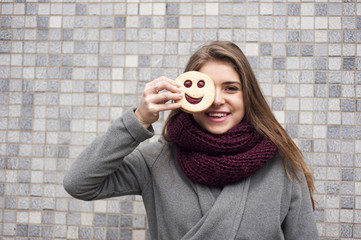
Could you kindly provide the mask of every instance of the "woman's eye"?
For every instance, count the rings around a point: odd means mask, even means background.
[[[235,91],[239,90],[239,88],[235,86],[229,86],[225,89],[229,91]]]

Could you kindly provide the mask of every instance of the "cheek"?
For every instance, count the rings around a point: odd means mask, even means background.
[[[206,117],[204,113],[194,113],[192,114],[195,121],[201,126],[202,126],[203,119],[205,119],[205,117]]]

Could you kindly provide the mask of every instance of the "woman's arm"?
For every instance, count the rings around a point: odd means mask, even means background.
[[[126,110],[122,117],[116,120],[109,128],[105,134],[95,139],[77,158],[64,178],[64,187],[67,192],[74,197],[85,200],[90,200],[115,196],[140,193],[141,187],[145,180],[148,170],[144,160],[139,154],[135,153],[130,155],[139,144],[141,142],[153,136],[153,131],[152,127],[145,129],[137,120],[132,110]]]
[[[130,194],[140,194],[141,188],[144,184],[150,171],[147,167],[144,159],[140,152],[134,150],[141,142],[153,136],[153,130],[151,125],[159,119],[159,112],[179,108],[181,104],[171,102],[182,98],[182,96],[179,84],[168,78],[164,77],[160,77],[146,84],[139,107],[134,111],[129,110],[124,113],[123,116],[115,121],[104,135],[95,139],[80,155],[75,161],[64,178],[64,186],[66,191],[75,198],[86,200],[90,200]]]
[[[316,224],[310,196],[309,192],[305,178],[303,174],[299,174],[299,181],[295,179],[292,184],[292,188],[291,197],[289,208],[287,215],[282,224],[282,228],[284,232],[285,240],[318,240],[319,236]]]

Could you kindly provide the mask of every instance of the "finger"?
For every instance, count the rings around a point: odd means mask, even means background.
[[[151,97],[152,99],[151,101],[154,103],[165,103],[169,101],[173,101],[180,100],[183,96],[183,94],[179,93],[166,92],[163,92],[156,94]]]
[[[181,106],[181,104],[179,103],[171,103],[167,104],[161,104],[158,106],[159,108],[160,113],[162,111],[174,110],[180,108]]]
[[[156,83],[153,87],[154,92],[158,94],[160,90],[159,89],[158,85]]]
[[[180,93],[182,92],[181,88],[176,85],[172,84],[168,82],[161,82],[153,86],[153,92],[158,93],[162,91],[166,91],[174,93]]]
[[[169,101],[165,102],[152,104],[149,105],[149,108],[150,112],[154,113],[158,113],[164,111],[176,109],[181,107],[181,104],[173,101]]]
[[[162,88],[160,84],[161,83],[157,83],[153,81],[148,83],[147,83],[144,89],[143,93],[146,94],[155,94],[159,93],[162,89],[160,88]]]
[[[171,80],[170,84],[168,81],[167,83],[167,87],[166,89],[171,92],[176,93],[181,93],[182,91],[180,87],[181,87],[180,84],[172,80]]]
[[[148,86],[148,92],[158,93],[159,92],[165,90],[172,92],[181,92],[180,85],[179,83],[175,82],[175,81],[165,77],[161,77],[147,84]]]

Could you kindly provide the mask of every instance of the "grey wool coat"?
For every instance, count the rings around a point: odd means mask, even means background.
[[[122,116],[113,123],[105,134],[96,138],[80,155],[74,162],[64,178],[64,187],[69,194],[76,198],[88,201],[126,195],[142,195],[148,219],[150,235],[153,240],[230,240],[234,239],[243,240],[280,240],[284,239],[293,240],[314,240],[319,239],[307,186],[303,175],[299,174],[301,181],[290,181],[285,172],[279,153],[252,176],[232,185],[228,185],[221,189],[198,184],[190,181],[181,171],[176,161],[176,147],[171,143],[161,139],[157,142],[140,144],[154,135],[152,127],[145,129],[138,122],[132,110],[126,110]]]

